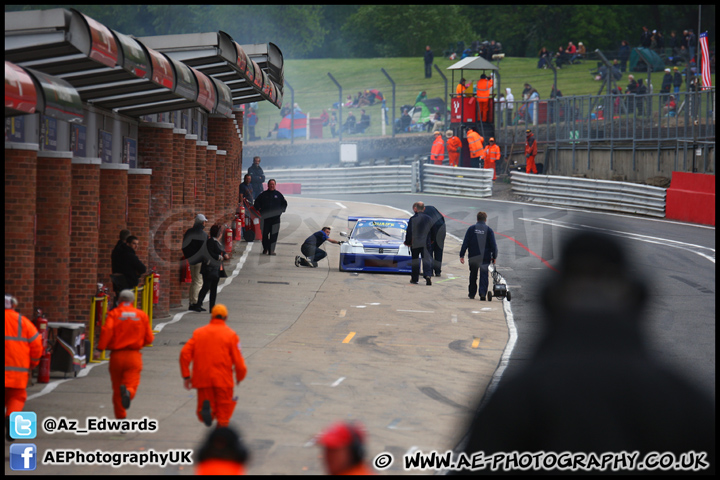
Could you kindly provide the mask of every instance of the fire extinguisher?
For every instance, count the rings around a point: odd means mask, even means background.
[[[42,349],[43,353],[40,360],[38,375],[38,383],[49,383],[50,375],[51,352],[48,346],[48,321],[43,312],[42,309],[36,309],[36,317],[34,320],[35,325],[42,338]]]
[[[239,222],[241,229],[241,238],[245,225],[246,227],[246,214],[244,206],[244,204],[241,204],[239,208],[238,222]]]
[[[236,213],[235,218],[235,223],[234,236],[233,240],[238,241],[242,240],[242,223],[240,218],[240,214]]]
[[[157,305],[159,303],[160,289],[160,276],[155,266],[152,270],[153,282],[153,304]],[[189,265],[189,261],[187,267],[188,272],[185,274],[190,278]]]
[[[192,281],[192,275],[189,262],[186,258],[183,257],[182,262],[182,268],[181,283],[191,283]]]
[[[104,320],[103,315],[103,298],[109,296],[107,288],[101,283],[97,283],[97,291],[95,295],[95,312],[96,328],[101,328]]]
[[[232,229],[226,226],[225,233],[225,244],[224,246],[225,252],[232,252],[233,233]]]

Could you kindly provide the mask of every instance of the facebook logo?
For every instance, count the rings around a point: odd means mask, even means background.
[[[36,460],[37,456],[36,451],[36,445],[32,444],[14,444],[10,446],[10,464],[11,470],[18,471],[31,471],[36,469]]]
[[[15,412],[10,414],[10,436],[14,439],[32,439],[36,438],[37,418],[35,412]]]

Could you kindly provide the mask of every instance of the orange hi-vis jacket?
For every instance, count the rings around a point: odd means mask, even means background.
[[[469,146],[471,158],[475,158],[482,157],[484,149],[483,148],[483,137],[473,130],[470,130],[467,134],[467,138]]]
[[[106,318],[97,347],[100,350],[140,350],[146,345],[152,344],[154,337],[149,322],[147,314],[141,310],[134,308],[131,303],[121,303],[119,306],[109,312]]]
[[[456,92],[458,95],[462,95],[465,91],[466,90],[466,86],[464,84],[460,83],[459,83],[456,88]]]
[[[531,135],[526,139],[525,154],[526,158],[531,157],[533,160],[537,153],[537,142],[533,135]]]
[[[437,135],[433,143],[431,150],[431,159],[435,165],[441,165],[444,158],[445,147],[443,139],[441,135]]]
[[[450,166],[456,166],[459,164],[460,152],[462,145],[462,141],[457,136],[453,136],[447,141],[448,157]]]
[[[494,168],[495,162],[499,160],[501,156],[500,147],[496,144],[494,145],[488,145],[485,150],[485,168]]]
[[[213,318],[208,325],[195,330],[192,337],[181,350],[180,359],[181,377],[186,378],[191,376],[189,365],[193,364],[191,383],[193,388],[221,387],[234,388],[232,367],[235,366],[235,376],[238,383],[246,377],[247,369],[241,351],[240,340],[237,334],[221,319]]]
[[[23,389],[27,387],[29,376],[31,369],[38,365],[43,352],[42,337],[32,322],[18,312],[11,309],[5,309],[5,387]]]
[[[477,83],[477,88],[476,95],[479,101],[483,102],[488,101],[493,84],[493,79],[479,79]]]
[[[244,465],[232,460],[214,459],[209,459],[204,461],[203,461],[196,464],[196,475],[245,475],[245,470]]]

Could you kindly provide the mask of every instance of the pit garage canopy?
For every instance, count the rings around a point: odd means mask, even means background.
[[[219,97],[209,79],[201,71],[194,75],[188,68],[145,46],[135,38],[114,31],[74,9],[67,10],[62,8],[42,11],[5,12],[5,58],[24,68],[28,67],[64,80],[77,89],[84,102],[134,117],[186,108],[200,107],[212,113],[217,113],[215,102]]]
[[[11,116],[34,113],[38,112],[53,118],[70,122],[81,122],[83,118],[82,101],[77,91],[68,83],[63,80],[32,69],[24,69],[7,61],[5,61],[5,116]]]
[[[279,107],[282,103],[283,67],[283,58],[279,49],[273,44],[248,45],[240,46],[226,33],[222,32],[175,35],[147,37],[137,39],[148,47],[156,50],[177,61],[187,64],[200,72],[220,81],[229,87],[232,97],[232,104],[236,105],[266,100]]]

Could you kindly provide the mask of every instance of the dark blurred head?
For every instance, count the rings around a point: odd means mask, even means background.
[[[212,238],[217,238],[221,228],[222,227],[218,224],[214,224],[210,229],[210,234]]]
[[[644,306],[648,295],[646,283],[637,275],[633,273],[633,269],[624,247],[616,237],[594,231],[583,231],[574,234],[565,241],[562,248],[558,273],[547,277],[543,283],[542,303],[549,314],[570,313],[592,313],[618,311],[638,315]]]
[[[242,464],[248,462],[249,454],[243,443],[239,434],[229,427],[218,427],[212,431],[200,449],[197,453],[196,461],[201,462],[212,459],[227,460]]]

